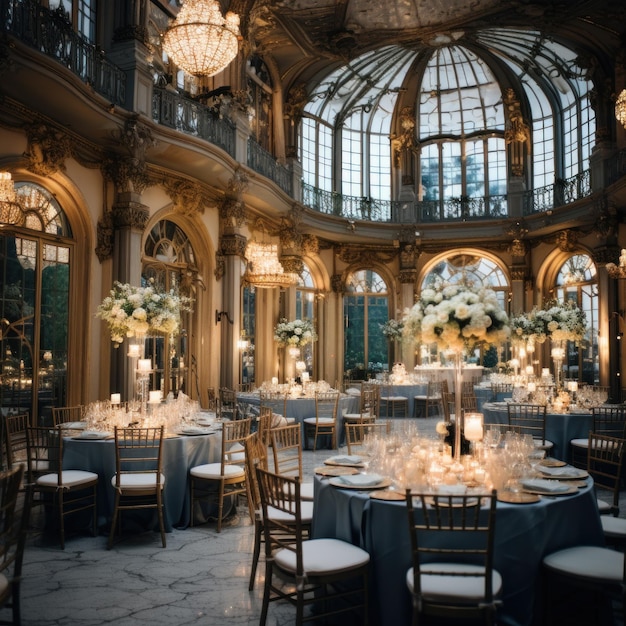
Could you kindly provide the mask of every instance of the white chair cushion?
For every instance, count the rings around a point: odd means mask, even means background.
[[[421,586],[423,596],[427,599],[433,601],[456,603],[471,603],[476,602],[484,598],[485,583],[483,578],[478,575],[485,571],[483,567],[478,565],[454,563],[432,563],[421,566]],[[502,588],[502,578],[499,572],[494,569],[492,573],[492,592],[494,596],[498,595]],[[463,574],[475,574],[476,576],[429,575],[428,571],[447,572],[459,572]],[[406,581],[410,591],[414,591],[414,583],[413,568],[409,568],[406,577]]]
[[[611,584],[619,583],[623,580],[624,553],[607,548],[588,546],[578,546],[556,552],[545,557],[542,563],[549,569],[564,574],[598,582],[604,581]]]
[[[392,402],[397,402],[408,401],[408,397],[402,396],[381,396],[381,401]]]
[[[603,515],[601,520],[603,531],[606,537],[617,538],[622,539],[626,538],[626,519]]]
[[[540,438],[536,438],[532,441],[534,441],[535,448],[543,450],[547,450],[552,449],[554,445],[552,441],[546,440],[541,440]]]
[[[327,425],[334,424],[335,420],[333,418],[323,417],[319,417],[321,418],[317,419],[317,423]],[[315,416],[310,418],[305,418],[303,421],[308,424],[312,424],[314,425],[316,424],[316,420]]]
[[[192,476],[203,479],[212,480],[217,480],[222,478],[220,463],[211,463],[191,468],[190,473]],[[226,465],[224,468],[224,478],[245,477],[245,472],[244,468],[237,465]]]
[[[570,441],[570,444],[575,447],[587,449],[589,445],[589,439],[587,438],[577,438],[579,439],[574,439]]]
[[[153,472],[140,473],[140,472],[136,473],[121,474],[120,479],[120,486],[123,490],[144,489],[156,488],[156,474]],[[160,483],[162,489],[165,482],[165,476],[160,473]],[[111,480],[111,484],[116,488],[116,476],[114,475]]]
[[[245,448],[241,443],[237,442],[229,449],[228,454],[229,459],[233,461],[245,461]]]
[[[304,572],[312,576],[321,576],[334,572],[346,571],[367,564],[370,559],[369,554],[364,550],[347,542],[336,539],[324,538],[304,541],[302,546]],[[296,572],[296,556],[294,552],[282,548],[273,555],[277,565],[286,571]]]
[[[91,483],[98,480],[98,475],[91,472],[79,470],[63,470],[61,474],[61,482],[64,487],[75,487],[84,484]],[[36,480],[37,485],[44,487],[56,487],[58,484],[58,473],[53,473],[41,476]]]
[[[303,501],[301,504],[301,521],[305,523],[311,523],[313,516],[313,501]],[[268,515],[270,519],[277,521],[294,521],[294,516],[274,508],[275,507],[268,507]]]
[[[613,508],[612,504],[602,499],[598,498],[597,499],[597,504],[600,515],[604,515],[612,512]]]
[[[314,498],[314,483],[301,483],[300,488],[300,494],[301,500],[306,501],[312,501]]]

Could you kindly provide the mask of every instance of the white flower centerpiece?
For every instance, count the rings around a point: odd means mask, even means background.
[[[467,283],[447,284],[437,278],[430,286],[422,290],[419,299],[413,307],[405,311],[403,322],[404,326],[403,334],[406,340],[424,344],[436,344],[439,351],[453,357],[455,365],[455,416],[461,416],[462,357],[470,353],[477,345],[500,345],[510,337],[509,318],[499,303],[495,291],[487,287],[476,287]],[[454,451],[455,459],[459,460],[461,452],[461,433],[463,426],[462,422],[459,428],[454,428]]]
[[[383,324],[379,324],[382,334],[390,341],[400,341],[403,336],[403,322],[395,319],[389,319]]]
[[[534,308],[531,312],[515,316],[511,321],[513,341],[528,341],[532,343],[543,343],[548,339],[554,342],[574,341],[579,346],[584,339],[587,329],[587,322],[585,314],[576,304],[571,301],[562,302],[556,301],[548,301],[544,309]]]
[[[280,345],[292,349],[298,350],[302,347],[317,340],[317,335],[313,324],[310,320],[304,319],[297,319],[289,321],[283,317],[274,329],[274,340]]]
[[[141,337],[152,334],[160,334],[174,336],[179,332],[181,311],[191,311],[191,299],[173,292],[161,292],[154,285],[154,281],[150,280],[149,284],[143,288],[124,283],[116,282],[109,294],[98,307],[97,316],[104,320],[108,325],[112,340],[117,348],[126,338]]]

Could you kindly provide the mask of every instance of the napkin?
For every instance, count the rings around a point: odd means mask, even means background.
[[[464,495],[467,491],[467,486],[462,484],[446,485],[445,484],[438,487],[438,493],[442,495]]]
[[[561,467],[552,467],[542,466],[540,469],[541,473],[549,476],[565,478],[575,478],[580,477],[581,471],[576,468],[572,467],[565,466]]]
[[[345,455],[341,456],[336,456],[331,458],[330,460],[335,463],[344,464],[357,464],[362,462],[362,457],[357,455]]]
[[[535,491],[545,493],[557,493],[567,491],[569,490],[569,486],[563,484],[552,480],[536,479],[525,479],[521,481],[522,487]]]
[[[91,431],[83,431],[80,436],[80,438],[89,439],[100,439],[109,436],[109,432],[89,430]]]
[[[183,428],[182,427],[181,432],[185,434],[202,434],[206,432],[205,428],[191,426],[187,426]]]
[[[381,483],[383,477],[377,474],[355,474],[357,475],[340,476],[339,479],[342,483],[352,486],[361,487],[375,486]]]

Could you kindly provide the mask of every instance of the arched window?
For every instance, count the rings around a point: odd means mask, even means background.
[[[44,188],[36,184],[16,183],[16,190],[26,218],[24,227],[0,232],[0,321],[1,343],[0,366],[2,411],[19,412],[28,411],[42,423],[50,417],[52,406],[64,406],[67,399],[67,375],[69,318],[70,272],[74,248],[70,229],[64,213],[55,198]]]
[[[142,283],[152,280],[163,291],[175,290],[185,295],[193,297],[194,284],[193,277],[197,271],[193,249],[185,232],[175,222],[163,220],[155,224],[148,235],[144,247]],[[151,384],[153,389],[160,389],[165,397],[170,392],[176,393],[180,390],[191,395],[191,369],[190,338],[195,336],[194,314],[190,312],[182,312],[181,329],[179,337],[152,337],[147,340],[146,357],[152,358],[155,368]]]
[[[583,345],[579,347],[573,342],[568,342],[566,356],[564,364],[564,377],[591,384],[599,384],[598,328],[598,290],[596,270],[595,264],[587,254],[575,254],[567,259],[558,273],[556,283],[556,296],[558,300],[568,300],[574,302],[585,314],[587,322],[587,331]]]
[[[473,253],[450,253],[438,261],[424,277],[420,286],[420,291],[439,278],[445,283],[452,284],[462,283],[488,287],[492,289],[496,294],[501,307],[504,311],[508,311],[508,304],[510,289],[509,283],[503,270],[491,259]],[[492,347],[485,350],[477,349],[474,355],[469,360],[479,361],[484,367],[494,367],[498,361],[498,355],[496,349]],[[436,360],[441,356],[432,351],[429,356]]]
[[[315,286],[309,269],[305,264],[300,275],[296,287],[296,318],[311,320],[316,326],[315,311]],[[313,376],[314,368],[314,351],[315,343],[311,343],[306,345],[302,351],[302,357],[307,366],[306,370]]]
[[[353,379],[366,379],[388,369],[388,344],[379,327],[388,320],[389,314],[387,287],[381,276],[372,270],[359,270],[349,275],[346,284],[346,293],[344,297],[344,321],[345,329],[344,376]]]

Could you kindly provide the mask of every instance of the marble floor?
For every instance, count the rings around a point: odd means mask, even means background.
[[[63,551],[54,540],[41,534],[30,537],[25,553],[22,590],[23,626],[98,626],[109,624],[120,626],[161,626],[224,625],[240,626],[259,623],[263,582],[263,563],[259,566],[255,591],[248,591],[254,530],[243,506],[238,517],[231,518],[218,535],[214,523],[167,533],[167,548],[162,549],[158,533],[148,532],[129,537],[114,545],[112,550],[106,551],[106,536],[70,536]],[[287,626],[294,623],[294,610],[283,602],[271,605],[267,625],[272,626]],[[305,451],[303,455],[306,470],[310,472],[331,454],[327,449],[313,453]],[[433,433],[437,418],[419,420],[419,431]]]

